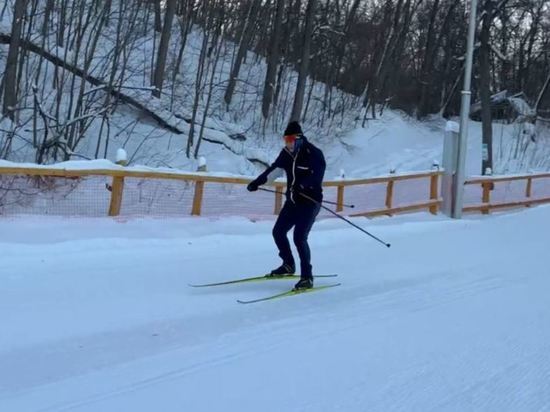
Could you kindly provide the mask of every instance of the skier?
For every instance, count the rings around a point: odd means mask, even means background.
[[[313,287],[313,280],[310,249],[307,241],[309,233],[320,210],[320,205],[323,198],[322,185],[326,164],[322,151],[309,142],[302,132],[300,124],[293,120],[287,126],[284,132],[285,146],[276,159],[267,169],[254,180],[248,184],[247,189],[252,192],[267,182],[269,174],[277,168],[284,169],[287,176],[286,200],[274,226],[272,234],[279,251],[279,255],[283,262],[281,266],[275,269],[268,275],[274,277],[295,274],[295,263],[287,236],[288,232],[294,227],[293,239],[299,255],[301,272],[300,280],[293,289],[308,289]]]

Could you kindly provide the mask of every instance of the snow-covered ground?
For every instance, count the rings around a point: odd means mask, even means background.
[[[252,305],[239,305],[235,299],[255,298],[286,290],[293,283],[285,280],[200,289],[188,288],[188,283],[214,281],[261,273],[279,264],[270,235],[272,221],[254,222],[238,218],[219,219],[135,220],[122,223],[106,219],[17,218],[0,220],[0,410],[8,412],[69,411],[397,411],[550,411],[550,269],[546,258],[550,228],[550,207],[543,206],[519,212],[471,217],[458,221],[427,214],[353,221],[393,245],[389,250],[340,220],[319,220],[310,236],[316,273],[338,273],[341,287]]]
[[[311,235],[314,269],[319,274],[338,273],[339,288],[246,306],[238,304],[235,299],[253,299],[289,289],[293,282],[284,280],[201,289],[189,288],[188,283],[210,282],[263,273],[279,264],[270,232],[272,221],[229,217],[204,218],[111,220],[106,218],[1,217],[0,226],[0,412],[219,411],[550,411],[550,270],[546,256],[550,229],[550,206],[455,221],[423,213],[371,220],[357,218],[353,221],[393,245],[389,250],[340,220],[325,219],[318,221]],[[99,117],[93,122],[71,161],[57,167],[112,167],[119,148],[125,148],[132,168],[159,167],[177,172],[194,172],[203,156],[209,174],[255,176],[277,155],[290,104],[286,99],[277,109],[276,126],[263,129],[259,98],[265,76],[265,62],[252,56],[240,71],[243,77],[229,112],[223,102],[224,87],[216,87],[205,121],[206,128],[198,159],[184,155],[190,126],[175,114],[189,118],[202,36],[198,29],[190,33],[176,90],[176,106],[168,113],[169,101],[152,99],[147,91],[127,91],[184,132],[175,135],[134,109],[121,104],[109,118],[111,126],[108,148]],[[445,120],[438,116],[422,122],[390,109],[363,127],[355,119],[362,108],[353,106],[354,98],[335,91],[347,108],[331,120],[321,109],[324,84],[315,85],[303,130],[313,143],[322,148],[327,159],[326,180],[431,170],[433,163],[441,163]],[[548,127],[494,123],[494,174],[550,170],[550,148]],[[145,37],[129,50],[129,76],[124,86],[147,87],[154,39]],[[31,129],[21,127],[33,112],[23,108],[12,151],[0,166],[35,161]],[[470,176],[481,174],[481,123],[470,122],[466,174]],[[89,210],[107,211],[105,182],[99,182],[80,205]],[[44,65],[44,107],[53,113],[56,102],[51,90],[53,65]],[[226,80],[231,66],[232,47],[228,44],[217,77]],[[98,59],[114,46],[109,33],[100,40]],[[0,22],[0,32],[10,32],[10,12]],[[61,120],[69,120],[74,116],[63,99]],[[0,70],[5,63],[7,44],[0,47]],[[107,159],[80,163],[81,158],[95,158],[96,151]],[[0,129],[16,128],[4,117]],[[172,61],[177,54],[177,40],[169,51]],[[231,138],[236,133],[243,133],[247,140]],[[199,105],[199,124],[206,109]],[[286,94],[292,96],[293,79]],[[71,99],[68,88],[62,98]]]

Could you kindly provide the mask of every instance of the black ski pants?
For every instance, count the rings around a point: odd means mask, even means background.
[[[293,265],[295,264],[288,238],[287,233],[294,227],[293,239],[297,249],[300,259],[301,278],[307,278],[312,277],[311,252],[308,243],[308,235],[320,210],[320,205],[312,203],[301,204],[301,203],[296,204],[288,199],[284,205],[273,228],[272,234],[279,251],[279,255],[284,263]]]

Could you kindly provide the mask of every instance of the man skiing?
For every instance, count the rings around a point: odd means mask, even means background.
[[[300,124],[293,120],[288,125],[284,133],[285,146],[276,159],[268,168],[247,186],[248,191],[255,191],[268,180],[268,175],[277,168],[285,169],[287,179],[286,201],[273,228],[273,237],[278,248],[280,257],[283,261],[282,265],[267,275],[275,277],[295,274],[295,263],[287,236],[288,232],[294,227],[293,239],[299,255],[301,273],[300,280],[293,289],[308,289],[313,287],[313,279],[310,249],[307,241],[309,233],[320,210],[320,205],[323,198],[322,185],[326,164],[322,151],[309,142],[303,134]]]

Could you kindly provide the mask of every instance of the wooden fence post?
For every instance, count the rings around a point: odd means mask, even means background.
[[[484,181],[486,182],[482,182],[482,186],[483,190],[482,195],[482,203],[485,204],[489,204],[490,200],[490,194],[493,184],[489,181]],[[489,207],[488,205],[484,207],[482,209],[482,214],[489,214]]]
[[[527,181],[526,190],[526,197],[529,198],[531,197],[532,193],[532,177],[528,177]],[[527,202],[526,207],[530,207],[531,206],[529,202],[528,204]]]
[[[118,216],[120,213],[124,184],[124,177],[120,176],[113,177],[111,188],[111,197],[109,211],[109,216]]]
[[[430,200],[437,200],[438,198],[438,180],[439,174],[435,174],[431,176],[430,189]],[[438,204],[434,204],[429,207],[429,211],[433,214],[437,214],[438,208]]]
[[[390,179],[387,184],[386,193],[386,197],[385,204],[387,209],[391,209],[392,207],[393,192],[394,184],[394,180]],[[392,214],[388,212],[387,216],[392,216]]]
[[[201,212],[202,201],[203,197],[204,181],[200,180],[196,180],[198,181],[195,181],[195,187],[193,203],[192,208],[192,215],[198,216],[202,213]]]
[[[275,185],[275,189],[277,193],[275,193],[275,197],[274,214],[277,215],[279,214],[281,209],[282,209],[282,202],[283,196],[284,186],[280,185]]]
[[[343,185],[338,185],[337,190],[337,201],[336,212],[341,212],[343,211],[344,197],[344,190],[345,186]]]

